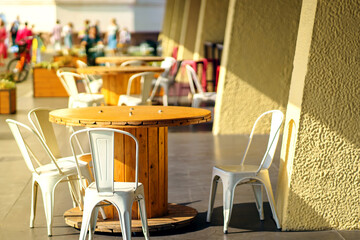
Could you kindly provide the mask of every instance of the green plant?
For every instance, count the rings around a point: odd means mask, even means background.
[[[1,79],[0,82],[0,89],[12,89],[16,88],[16,85],[14,81],[12,81],[5,79]]]
[[[10,72],[2,72],[4,73],[0,73],[0,79],[5,79],[10,81],[14,81],[14,73]]]

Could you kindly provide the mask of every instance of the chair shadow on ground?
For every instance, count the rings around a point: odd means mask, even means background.
[[[275,223],[272,218],[270,206],[269,206],[268,202],[264,202],[264,209],[265,219],[264,221],[260,221],[258,213],[256,209],[255,203],[244,203],[234,204],[232,215],[229,227],[229,234],[239,233],[258,232],[269,231],[274,232],[278,231]],[[170,230],[160,231],[155,231],[157,232],[150,231],[150,237],[163,236],[168,236],[185,234],[193,232],[197,232],[205,229],[211,227],[220,227],[219,231],[222,231],[223,221],[223,210],[222,206],[214,207],[211,223],[207,223],[206,220],[207,212],[199,212],[195,218],[193,222],[186,226]],[[136,233],[135,236],[143,236],[142,233]],[[187,205],[191,203],[178,203],[181,205]],[[107,233],[96,233],[102,235],[110,235]],[[121,235],[120,233],[115,235]]]

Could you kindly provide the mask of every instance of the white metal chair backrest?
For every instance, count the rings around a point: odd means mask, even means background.
[[[97,190],[100,195],[112,195],[114,191],[114,134],[118,133],[126,135],[130,137],[135,141],[136,145],[136,155],[135,178],[135,182],[134,189],[136,190],[138,186],[138,159],[139,145],[138,141],[135,136],[125,131],[115,129],[105,128],[94,128],[90,129],[85,129],[78,131],[74,133],[70,136],[70,143],[75,159],[76,155],[74,148],[72,138],[77,135],[84,132],[88,133],[93,165],[93,171]],[[82,176],[79,167],[78,168],[78,172],[81,178]]]
[[[149,100],[151,100],[150,95],[151,95],[152,81],[154,77],[154,72],[141,72],[143,73],[139,73],[132,75],[129,79],[127,89],[127,95],[130,95],[131,89],[131,87],[133,80],[139,77],[141,77],[141,100],[144,104],[145,103]]]
[[[176,59],[172,57],[166,57],[161,63],[161,68],[164,68],[164,72],[160,75],[163,77],[166,77],[167,78],[173,66],[176,62]]]
[[[56,74],[66,91],[69,96],[71,95],[71,92],[69,88],[66,83],[65,83],[63,79],[60,75],[61,73],[66,72],[73,72],[71,71],[77,68],[70,68],[64,67],[66,68],[61,68],[56,71]]]
[[[59,174],[63,174],[52,155],[50,150],[43,142],[37,132],[36,132],[28,126],[17,121],[11,119],[7,119],[6,122],[7,122],[14,137],[18,146],[27,166],[32,173],[40,174],[36,170],[37,167],[35,167],[33,162],[31,158],[32,157],[39,167],[43,164],[39,161],[31,150],[27,143],[25,141],[20,130],[20,128],[24,129],[32,135],[36,136],[35,137],[40,143],[56,168],[57,168]]]
[[[45,143],[49,148],[54,158],[58,158],[62,157],[58,143],[56,139],[55,131],[54,130],[53,125],[49,120],[49,113],[54,109],[48,108],[41,107],[30,110],[28,114],[28,119],[35,130],[42,138],[45,142]],[[77,145],[82,154],[84,154],[83,146],[80,143],[79,139],[77,137],[76,139]],[[69,127],[69,128],[72,134],[74,131],[72,127]]]
[[[76,63],[79,68],[84,68],[89,66],[84,62],[80,60],[77,60]]]
[[[59,77],[64,87],[68,89],[68,93],[70,96],[74,96],[78,94],[79,94],[76,82],[76,79],[80,79],[82,80],[84,84],[86,89],[89,89],[88,83],[87,82],[85,78],[84,80],[84,77],[76,73],[70,72],[61,72],[60,74],[59,72]]]
[[[243,157],[241,161],[241,164],[243,164],[252,141],[253,135],[255,131],[256,126],[260,121],[262,119],[266,116],[270,114],[272,114],[271,123],[271,128],[268,141],[267,148],[264,155],[259,167],[257,171],[257,173],[262,169],[268,169],[270,166],[272,162],[275,152],[279,138],[280,133],[280,129],[283,121],[284,116],[282,112],[279,110],[270,110],[260,115],[255,122],[253,126],[252,130],[250,134],[248,143]]]
[[[200,93],[204,93],[204,92],[202,88],[201,84],[195,71],[190,65],[186,65],[186,70],[189,83],[190,87],[190,89],[193,95],[198,91]],[[195,82],[195,86],[194,88],[194,84]]]
[[[144,65],[145,62],[140,60],[129,60],[127,61],[126,61],[120,64],[122,65],[120,65],[121,67],[128,66],[140,66]]]
[[[30,110],[28,114],[28,119],[34,128],[38,133],[44,140],[47,145],[55,158],[60,158],[61,156],[57,140],[55,134],[54,129],[52,124],[49,120],[49,112],[53,109],[47,108],[36,108],[31,110]]]

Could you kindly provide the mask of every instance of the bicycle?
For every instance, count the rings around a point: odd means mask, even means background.
[[[25,43],[18,43],[16,49],[16,47],[14,48],[15,58],[9,61],[8,65],[7,66],[7,71],[14,73],[14,81],[18,83],[21,82],[25,81],[29,73],[30,69],[30,61],[28,56],[29,52],[27,48],[27,44]]]

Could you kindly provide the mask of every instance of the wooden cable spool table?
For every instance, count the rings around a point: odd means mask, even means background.
[[[78,68],[77,72],[81,74],[95,74],[102,75],[103,84],[101,92],[104,96],[106,104],[112,106],[116,106],[118,103],[119,96],[126,93],[129,78],[134,74],[142,72],[150,72],[161,73],[165,70],[159,67],[145,66],[132,66],[120,67],[112,66],[114,67],[95,66],[91,66],[93,67]],[[131,94],[140,94],[140,78],[132,82]]]
[[[123,62],[136,60],[140,61],[149,62],[156,62],[163,61],[164,59],[164,57],[158,56],[113,56],[111,57],[97,57],[95,61],[98,64],[113,63],[111,64],[119,65],[123,63]]]
[[[149,229],[151,231],[161,230],[175,228],[189,224],[197,215],[197,211],[191,207],[168,203],[168,147],[167,143],[168,133],[168,126],[180,126],[203,123],[211,120],[211,112],[207,110],[187,107],[161,106],[137,106],[133,107],[121,106],[103,106],[99,107],[93,107],[55,110],[50,112],[50,121],[57,124],[72,126],[116,128],[130,132],[139,140],[139,181],[144,185],[146,205]],[[127,136],[115,133],[114,174],[114,181],[134,181],[135,161],[135,149],[134,142],[130,140]],[[112,205],[104,209],[108,218],[104,220],[100,217],[98,222],[96,231],[105,232],[121,232],[117,211]],[[64,212],[65,220],[67,224],[76,228],[80,228],[82,213],[77,207]],[[141,230],[141,225],[136,204],[134,203],[132,211],[133,222],[132,225],[132,231],[136,232]],[[92,158],[88,155],[88,159]]]

